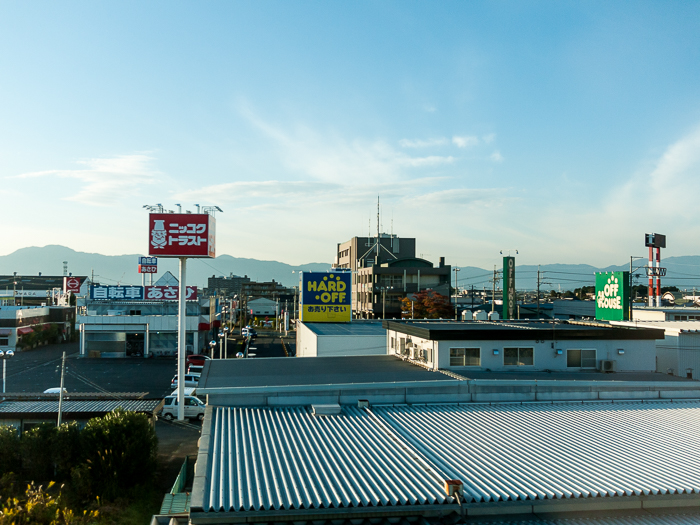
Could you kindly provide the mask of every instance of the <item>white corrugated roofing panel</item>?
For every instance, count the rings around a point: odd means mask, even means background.
[[[212,412],[208,478],[204,493],[203,506],[204,511],[232,511],[286,509],[335,508],[444,503],[453,500],[445,495],[440,481],[429,474],[364,413],[355,408],[344,407],[342,415],[326,417],[313,416],[309,408],[242,408],[214,407]]]
[[[476,502],[690,493],[700,493],[700,404],[696,402],[682,403],[625,403],[530,405],[459,406],[454,405],[379,407],[370,409],[384,420],[450,478],[463,480],[466,498]]]
[[[67,400],[63,402],[62,413],[88,413],[93,412],[98,413],[109,412],[118,408],[122,408],[127,411],[151,412],[157,407],[160,402],[159,400]],[[0,413],[47,413],[58,412],[58,400],[54,401],[7,401],[0,403]]]
[[[667,514],[665,515],[649,515],[579,518],[544,519],[538,520],[522,520],[508,521],[510,520],[498,521],[488,520],[488,525],[697,525],[700,521],[700,514]],[[473,525],[479,525],[479,521],[472,521]]]

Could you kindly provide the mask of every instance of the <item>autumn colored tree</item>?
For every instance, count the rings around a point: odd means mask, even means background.
[[[402,318],[407,319],[450,319],[454,317],[454,310],[449,298],[431,289],[427,289],[419,292],[413,295],[413,301],[407,297],[402,299]]]

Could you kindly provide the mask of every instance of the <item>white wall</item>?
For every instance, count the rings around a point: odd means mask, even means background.
[[[317,335],[311,330],[301,321],[297,321],[296,325],[296,353],[297,357],[317,357]]]
[[[385,332],[379,335],[319,335],[312,331],[305,323],[297,322],[297,357],[306,357],[352,356],[369,355],[386,355],[387,341]]]

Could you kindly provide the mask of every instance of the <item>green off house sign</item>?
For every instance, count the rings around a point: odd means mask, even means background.
[[[629,272],[601,272],[596,274],[596,284],[595,288],[596,304],[596,320],[629,320],[630,303]]]

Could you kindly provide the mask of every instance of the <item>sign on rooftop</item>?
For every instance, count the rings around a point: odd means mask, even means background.
[[[352,318],[351,307],[351,272],[336,273],[302,272],[301,277],[301,285],[300,310],[302,322],[350,322]]]
[[[604,272],[596,273],[596,285],[595,289],[596,297],[596,320],[629,320],[630,304],[629,272],[624,272]]]

